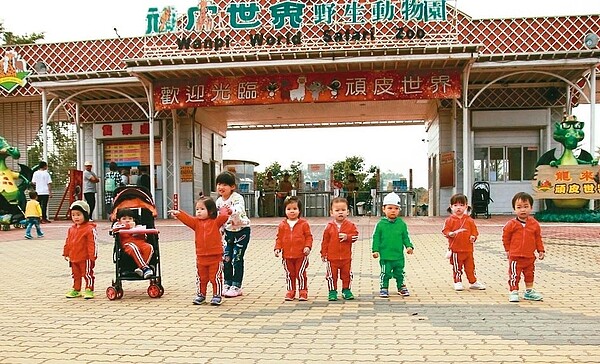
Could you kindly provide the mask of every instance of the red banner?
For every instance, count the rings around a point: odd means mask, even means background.
[[[437,99],[460,98],[461,94],[460,70],[431,70],[427,71],[396,71],[296,74],[231,77],[221,77],[166,81],[154,83],[154,97],[156,110],[212,106],[257,105],[305,102],[375,101],[413,99]]]

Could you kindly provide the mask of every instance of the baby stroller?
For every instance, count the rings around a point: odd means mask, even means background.
[[[125,186],[116,189],[110,220],[115,222],[118,209],[128,208],[138,212],[140,225],[145,225],[146,229],[138,229],[138,227],[130,230],[123,229],[112,233],[114,240],[113,260],[115,267],[116,274],[111,286],[106,289],[106,295],[109,300],[121,299],[123,295],[122,281],[127,280],[131,281],[142,280],[149,280],[149,286],[147,290],[148,295],[152,298],[160,298],[164,293],[164,289],[161,284],[160,263],[160,257],[158,239],[158,232],[155,228],[154,220],[157,215],[155,204],[149,192],[146,188],[138,186]],[[148,263],[154,273],[148,278],[143,278],[135,272],[137,267],[134,261],[128,254],[124,252],[121,246],[121,240],[125,234],[131,234],[132,230],[137,234],[146,234],[146,241],[152,245],[154,251]]]
[[[485,215],[486,219],[491,217],[488,207],[490,202],[494,202],[493,201],[490,196],[490,186],[488,182],[478,181],[473,184],[472,191],[472,205],[473,209],[472,214],[473,218],[476,218],[479,213]]]

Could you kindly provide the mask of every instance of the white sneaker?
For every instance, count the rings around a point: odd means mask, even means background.
[[[476,281],[476,282],[470,285],[470,289],[485,290],[486,288],[485,284],[482,283],[478,281]]]
[[[454,284],[454,288],[456,291],[460,291],[464,290],[464,286],[463,286],[462,282],[455,282]]]
[[[140,268],[136,268],[134,271],[135,273],[141,277],[143,277],[144,273],[142,269]]]
[[[222,291],[225,292],[229,290],[231,286],[227,284],[224,284],[223,289]]]
[[[223,293],[223,296],[230,298],[240,296],[242,295],[242,291],[241,288],[235,286],[231,286],[229,290]]]

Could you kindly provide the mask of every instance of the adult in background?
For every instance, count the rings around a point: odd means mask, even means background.
[[[283,176],[283,180],[279,182],[277,195],[278,203],[278,213],[280,217],[284,217],[284,210],[283,203],[286,197],[290,195],[290,193],[293,189],[293,185],[289,178],[290,177],[289,173],[285,172]]]
[[[40,203],[42,211],[42,223],[51,223],[48,219],[47,212],[49,198],[52,197],[52,192],[51,187],[52,179],[48,171],[48,164],[44,161],[40,161],[38,165],[38,169],[33,173],[31,184],[33,184],[38,195],[38,200]]]
[[[139,172],[140,174],[138,178],[137,185],[140,186],[145,187],[150,193],[150,182],[151,184],[150,178],[147,167],[144,167],[140,166],[139,168]]]
[[[96,193],[97,191],[96,184],[100,181],[97,175],[92,170],[93,163],[90,161],[86,161],[84,164],[83,179],[83,191],[85,200],[88,204],[90,209],[89,215],[90,217],[90,221],[92,221],[91,217],[92,218],[96,203]]]
[[[114,194],[115,189],[120,186],[121,178],[121,174],[119,173],[117,164],[114,162],[109,162],[109,171],[105,175],[105,201],[107,217],[111,213]]]

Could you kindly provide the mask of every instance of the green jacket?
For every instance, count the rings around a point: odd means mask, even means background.
[[[414,247],[409,238],[407,226],[401,218],[397,218],[393,221],[388,220],[385,216],[377,223],[373,235],[372,252],[379,252],[380,258],[382,260],[404,260],[404,249],[407,248],[415,248]]]

